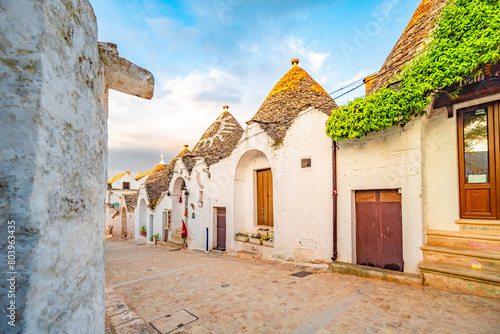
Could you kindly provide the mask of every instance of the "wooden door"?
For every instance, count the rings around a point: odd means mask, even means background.
[[[273,188],[272,173],[270,168],[269,169],[257,171],[257,224],[267,226],[273,226]]]
[[[500,138],[500,118],[499,103],[491,103],[458,110],[458,126],[459,166],[460,208],[460,218],[483,219],[500,219]]]
[[[401,194],[396,190],[371,190],[369,191],[356,191],[356,246],[357,264],[399,271],[403,271],[404,267],[402,247],[402,221]]]
[[[225,250],[226,248],[226,208],[217,208],[217,249],[220,250]]]

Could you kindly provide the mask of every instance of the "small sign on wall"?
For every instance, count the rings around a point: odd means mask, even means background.
[[[316,247],[316,239],[314,238],[299,237],[299,245],[301,249],[315,249]]]
[[[203,202],[204,201],[200,200],[198,202],[198,207],[201,207],[199,208],[203,207]]]

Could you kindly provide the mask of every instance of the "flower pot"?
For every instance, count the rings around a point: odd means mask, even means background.
[[[141,232],[141,235],[145,237],[147,236],[147,233],[143,232]]]
[[[262,244],[262,240],[261,242],[260,238],[251,238],[250,237],[249,242],[253,244],[260,245]]]
[[[247,237],[243,236],[237,236],[236,239],[238,241],[244,242],[248,242],[249,238],[247,235]]]
[[[264,246],[270,247],[274,247],[274,242],[272,241],[263,240],[262,242]]]

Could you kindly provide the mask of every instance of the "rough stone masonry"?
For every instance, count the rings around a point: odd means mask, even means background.
[[[150,99],[153,93],[154,80],[152,74],[119,57],[115,45],[108,43],[98,45],[96,18],[88,0],[1,0],[0,5],[0,171],[0,275],[0,333],[103,333],[105,304],[104,239],[104,207],[107,161],[107,92],[109,88]]]

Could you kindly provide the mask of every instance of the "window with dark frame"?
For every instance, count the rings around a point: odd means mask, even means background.
[[[301,160],[301,168],[311,168],[311,158],[304,158],[302,159]]]
[[[130,182],[123,182],[123,189],[130,189]]]

